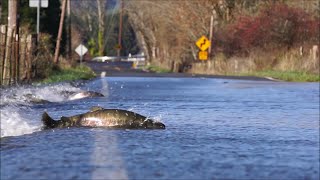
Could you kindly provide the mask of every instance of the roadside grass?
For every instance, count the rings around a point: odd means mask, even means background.
[[[64,81],[83,80],[87,80],[97,76],[96,75],[89,67],[82,65],[71,68],[62,68],[57,70],[53,70],[49,75],[48,77],[44,79],[39,81],[41,83],[45,83],[43,84],[58,82]]]
[[[246,73],[240,75],[263,77],[269,77],[280,80],[294,82],[320,82],[320,74],[314,74],[305,72],[295,71],[279,71],[271,70],[267,70],[265,71],[261,71]]]
[[[146,69],[153,72],[160,73],[170,73],[171,71],[171,70],[163,68],[156,66],[149,65],[151,66],[147,66]]]

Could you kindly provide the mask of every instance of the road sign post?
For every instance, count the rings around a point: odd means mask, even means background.
[[[40,38],[39,34],[40,32],[39,28],[40,24],[40,8],[47,8],[49,3],[48,4],[48,0],[29,0],[29,7],[37,7],[37,28],[36,26],[37,34],[37,40],[39,43]]]
[[[84,45],[80,44],[75,50],[76,52],[80,57],[80,65],[82,63],[83,55],[85,55],[86,54],[88,50]]]

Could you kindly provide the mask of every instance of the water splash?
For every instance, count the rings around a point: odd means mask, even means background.
[[[64,101],[69,99],[65,93],[66,91],[79,92],[83,91],[79,88],[74,87],[70,84],[54,84],[56,85],[42,86],[26,86],[14,87],[5,89],[1,89],[1,99],[0,103],[1,121],[1,137],[12,136],[17,136],[32,133],[41,130],[42,124],[40,120],[42,111],[38,112],[34,109],[31,108],[34,104],[33,100],[36,99],[45,100],[41,102],[49,101],[50,102],[59,102]]]
[[[41,130],[41,121],[36,122],[35,119],[40,119],[40,117],[35,117],[36,112],[32,111],[30,108],[26,107],[23,108],[12,105],[1,108],[0,114],[1,118],[1,137],[10,136],[18,136],[20,135],[32,133]]]
[[[50,101],[51,102],[59,102],[64,101],[68,99],[68,94],[64,92],[79,92],[83,91],[79,88],[73,87],[72,85],[68,84],[55,84],[57,85],[45,86],[27,86],[15,87],[3,90],[2,89],[1,96],[1,100],[0,105],[3,106],[11,104],[9,105],[18,105],[16,104],[23,105],[31,105],[32,98],[34,99]]]

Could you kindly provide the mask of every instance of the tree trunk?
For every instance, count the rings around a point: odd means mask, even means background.
[[[2,1],[0,1],[0,21],[1,23],[2,15]]]
[[[71,0],[67,0],[67,29],[66,27],[67,31],[67,37],[66,42],[67,46],[66,50],[68,59],[71,61],[72,57],[72,48],[71,41],[72,37],[71,32]]]
[[[99,56],[103,56],[104,54],[104,48],[105,44],[104,39],[105,35],[105,15],[106,7],[105,7],[107,0],[97,0],[98,14],[98,47],[98,52]]]
[[[64,19],[66,6],[66,1],[68,0],[63,0],[62,9],[60,20],[60,22],[58,34],[56,45],[54,60],[54,64],[55,62],[57,65],[59,58],[60,44],[62,33]]]
[[[19,0],[9,0],[8,3],[8,25],[9,29],[11,29],[13,33],[10,35],[11,41],[7,41],[10,42],[10,45],[6,47],[9,48],[8,55],[11,57],[6,58],[7,66],[7,68],[9,64],[9,70],[8,68],[9,74],[9,85],[11,82],[11,80],[16,80],[15,77],[16,73],[15,75],[16,70],[15,68],[16,62],[19,62],[19,46],[15,43],[18,38],[19,41],[19,23],[18,18]],[[4,73],[5,75],[7,74],[5,73]],[[9,54],[10,52],[10,56]]]
[[[16,32],[17,27],[17,21],[18,5],[18,0],[9,0],[8,3],[8,27],[14,30],[15,30],[16,33],[17,31]]]

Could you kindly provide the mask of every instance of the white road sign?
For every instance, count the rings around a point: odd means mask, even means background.
[[[80,44],[75,50],[79,56],[82,56],[87,53],[88,50],[84,45]]]
[[[40,6],[43,8],[47,8],[49,3],[48,0],[29,0],[29,7],[38,7],[39,5],[40,2]]]

